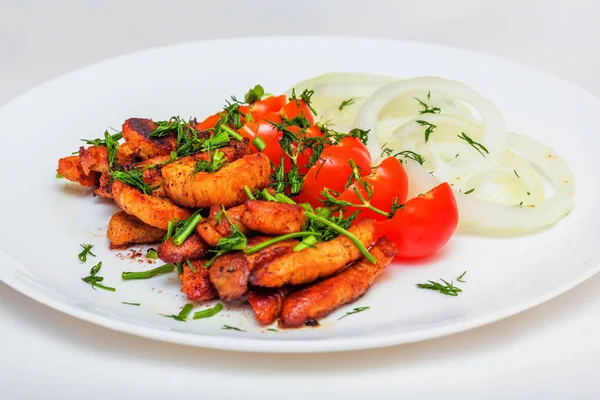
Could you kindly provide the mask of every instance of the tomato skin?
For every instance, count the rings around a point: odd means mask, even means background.
[[[314,117],[312,112],[308,106],[304,101],[300,100],[292,100],[283,107],[280,111],[281,116],[290,120],[297,116],[302,115],[309,121],[312,126],[314,123]]]
[[[435,252],[447,243],[457,227],[458,221],[458,211],[456,201],[452,190],[449,184],[445,182],[426,193],[407,201],[403,208],[399,209],[391,219],[380,223],[378,233],[385,236],[396,243],[398,251],[396,259],[407,259],[424,257]]]
[[[302,190],[299,195],[298,201],[302,203],[306,202],[310,203],[313,207],[319,207],[323,204],[317,199],[322,198],[321,193],[325,187],[338,192],[342,192],[352,170],[348,160],[352,159],[358,167],[361,174],[364,175],[371,173],[371,158],[369,153],[364,144],[357,139],[352,137],[346,137],[337,144],[325,148],[316,164],[307,171]]]
[[[208,117],[204,120],[203,121],[196,124],[194,128],[198,131],[206,131],[214,127],[221,117],[221,113],[217,113]]]
[[[408,179],[405,171],[400,161],[393,157],[388,157],[377,167],[373,169],[369,175],[364,176],[362,180],[366,182],[373,190],[372,196],[369,203],[376,208],[386,212],[390,212],[394,200],[397,196],[398,204],[403,204],[406,200],[408,192]],[[362,197],[366,200],[368,196],[364,186],[355,182],[342,192],[338,199],[347,201],[354,204],[361,204],[362,202],[357,196],[354,190],[356,188]],[[388,217],[366,208],[360,207],[346,207],[345,210],[348,215],[356,211],[360,210],[357,220],[368,218],[379,220],[384,220]]]
[[[259,121],[264,118],[268,114],[275,112],[279,112],[286,103],[287,99],[285,95],[279,96],[270,96],[263,99],[250,105],[247,112],[251,114],[254,121]]]

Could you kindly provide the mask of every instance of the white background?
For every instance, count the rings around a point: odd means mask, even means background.
[[[142,398],[147,399],[184,397],[208,399],[233,398],[323,398],[338,394],[348,398],[459,398],[463,399],[524,398],[600,398],[598,383],[600,280],[599,275],[557,299],[502,322],[446,338],[410,345],[370,351],[316,355],[264,355],[205,350],[162,343],[130,336],[85,323],[38,304],[0,283],[0,399],[43,398],[49,399]],[[315,34],[387,37],[433,42],[490,53],[520,61],[564,78],[600,96],[600,26],[597,21],[600,7],[594,0],[549,1],[435,0],[391,1],[360,0],[344,1],[311,0],[277,1],[66,1],[0,0],[0,104],[52,77],[104,59],[155,46],[207,38],[285,34]],[[257,55],[280,63],[305,57],[285,49],[274,49],[272,54]],[[390,308],[416,306],[391,303]]]

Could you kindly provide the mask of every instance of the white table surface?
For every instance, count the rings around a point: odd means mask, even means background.
[[[0,283],[0,399],[43,398],[47,399],[196,398],[208,399],[243,398],[323,398],[335,393],[348,398],[460,398],[464,399],[521,398],[525,399],[600,398],[598,379],[600,292],[600,276],[596,276],[573,290],[541,306],[500,322],[450,337],[415,344],[368,351],[314,355],[266,355],[206,350],[162,343],[114,332],[73,318],[43,306]],[[335,1],[322,0],[284,1],[79,1],[0,0],[0,104],[52,77],[104,59],[142,49],[184,41],[250,35],[297,34],[357,35],[428,41],[490,53],[519,61],[557,75],[600,96],[600,26],[597,21],[600,10],[597,1],[495,1],[491,0]]]

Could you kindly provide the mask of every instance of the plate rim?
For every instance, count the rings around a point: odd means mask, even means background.
[[[600,271],[600,264],[592,265],[582,274],[540,295],[525,302],[465,321],[446,324],[437,327],[402,333],[368,336],[358,336],[293,340],[247,339],[241,337],[225,336],[212,336],[188,332],[179,332],[139,325],[133,322],[121,321],[80,309],[73,305],[59,300],[36,289],[9,272],[19,270],[18,266],[27,270],[23,265],[0,249],[0,280],[13,289],[38,302],[63,313],[81,320],[116,331],[165,342],[191,346],[234,351],[269,353],[315,353],[364,350],[406,344],[438,338],[466,331],[499,321],[535,307],[565,293],[593,276]],[[326,40],[330,41],[351,40],[413,46],[458,52],[500,63],[514,66],[558,83],[565,85],[600,104],[600,98],[583,88],[562,78],[532,66],[489,53],[440,44],[419,41],[359,36],[313,35],[269,35],[267,36],[245,36],[187,41],[139,50],[91,63],[56,76],[23,92],[0,106],[0,116],[33,92],[43,89],[47,86],[55,85],[75,74],[110,63],[138,55],[179,47],[193,46],[205,43],[217,43],[224,44],[243,41],[282,40],[288,39],[301,40]]]

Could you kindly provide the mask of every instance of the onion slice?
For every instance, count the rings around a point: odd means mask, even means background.
[[[483,126],[484,134],[481,144],[487,148],[489,152],[486,156],[472,162],[470,168],[473,173],[488,169],[500,162],[505,150],[507,141],[507,130],[506,125],[500,113],[493,103],[466,85],[459,82],[436,77],[418,77],[389,84],[376,91],[365,103],[360,110],[356,120],[356,127],[363,129],[372,129],[369,139],[368,146],[369,150],[375,158],[381,151],[381,145],[378,139],[377,124],[381,112],[387,104],[400,96],[417,92],[430,91],[440,93],[446,96],[459,99],[473,106],[479,113]]]
[[[574,177],[566,161],[559,157],[554,150],[534,139],[511,132],[508,136],[508,145],[514,150],[527,158],[545,174],[553,186],[556,192],[538,205],[522,206],[509,206],[495,203],[455,191],[456,198],[460,216],[459,229],[463,231],[482,233],[507,234],[524,233],[543,228],[554,223],[572,211],[574,204]],[[411,160],[407,160],[406,171],[409,178],[410,190],[412,194],[423,193],[442,183],[419,164]]]

